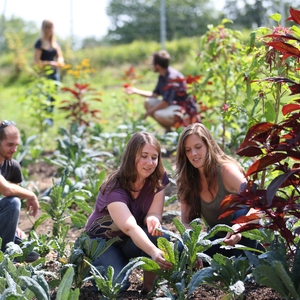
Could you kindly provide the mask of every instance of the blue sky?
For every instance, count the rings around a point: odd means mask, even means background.
[[[87,37],[92,36],[99,38],[106,34],[110,23],[109,19],[106,14],[106,9],[108,2],[108,0],[37,0],[0,0],[0,15],[4,13],[7,19],[13,15],[28,21],[34,21],[40,29],[41,24],[44,19],[51,19],[55,25],[55,31],[58,36],[62,38],[68,37],[73,31],[73,35],[81,39]],[[71,20],[71,14],[73,17]]]

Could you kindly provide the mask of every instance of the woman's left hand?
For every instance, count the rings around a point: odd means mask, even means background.
[[[240,233],[232,233],[228,232],[226,236],[224,241],[227,245],[234,246],[241,240],[242,236]],[[232,229],[235,230],[239,228],[241,226],[238,224],[236,224],[232,226]]]

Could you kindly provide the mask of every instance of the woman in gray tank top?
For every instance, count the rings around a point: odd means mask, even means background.
[[[202,123],[195,123],[186,127],[180,136],[177,148],[176,163],[176,175],[178,190],[178,197],[181,204],[181,219],[186,228],[190,228],[188,223],[197,218],[202,218],[210,228],[218,224],[225,224],[231,226],[235,231],[243,225],[237,224],[232,225],[232,220],[242,215],[249,215],[258,211],[246,208],[240,211],[238,211],[236,215],[232,214],[225,218],[218,220],[221,214],[220,207],[222,201],[226,195],[239,192],[241,185],[246,181],[243,170],[238,162],[224,153],[216,142],[207,128]],[[227,233],[224,241],[227,245],[246,244],[251,247],[256,248],[256,242],[243,238],[240,233]],[[209,249],[207,254],[212,255],[217,252],[230,256],[235,255],[227,250],[220,249],[220,245],[216,245]],[[239,250],[238,255],[242,254]]]

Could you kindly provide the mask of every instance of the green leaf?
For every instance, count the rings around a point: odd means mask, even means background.
[[[38,282],[32,278],[24,276],[21,276],[20,279],[24,282],[25,286],[33,292],[38,300],[49,300],[50,298],[50,296]]]
[[[44,222],[47,218],[50,218],[50,215],[48,214],[44,214],[40,216],[34,223],[34,224],[32,228],[34,230],[36,230],[38,226]],[[40,206],[41,204],[43,202],[40,202]]]
[[[287,296],[285,288],[283,284],[272,266],[268,265],[260,265],[253,270],[253,275],[257,283],[270,287],[279,293],[282,297],[286,298]]]
[[[161,237],[159,237],[157,241],[158,246],[162,251],[166,260],[172,263],[173,265],[177,265],[177,261],[176,263],[174,252],[170,242],[165,238]]]
[[[72,287],[72,285],[74,274],[75,273],[73,267],[69,267],[65,274],[64,275],[60,284],[57,291],[56,300],[64,300],[69,298],[70,291]]]
[[[295,299],[299,298],[299,295],[298,295],[294,285],[290,276],[285,269],[282,263],[278,261],[274,261],[272,264],[273,267],[278,276],[281,280],[283,284],[284,284],[290,295]]]
[[[232,20],[225,18],[223,19],[222,20],[222,24],[231,23],[232,25],[233,21]]]
[[[73,216],[72,214],[70,218],[72,223],[76,228],[80,228],[79,229],[84,227],[87,221],[87,217],[84,215],[80,213],[75,213]]]
[[[173,222],[174,224],[177,230],[178,230],[181,235],[183,235],[186,230],[185,226],[183,224],[179,219],[175,218],[174,217]]]
[[[207,267],[200,270],[193,274],[191,281],[188,286],[189,289],[188,294],[190,295],[195,289],[199,287],[199,285],[205,283],[205,282],[208,278],[212,278],[214,273],[214,269],[211,267]]]
[[[281,20],[282,17],[281,16],[279,13],[275,13],[271,15],[270,14],[270,18],[277,22],[279,24]]]

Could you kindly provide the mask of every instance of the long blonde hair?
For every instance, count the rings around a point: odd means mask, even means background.
[[[210,192],[218,179],[219,167],[225,163],[231,163],[236,165],[242,173],[245,173],[238,162],[224,153],[212,136],[208,129],[201,123],[195,123],[186,127],[181,134],[177,145],[176,164],[176,168],[175,173],[178,190],[178,196],[179,200],[185,203],[189,206],[190,210],[188,218],[191,221],[196,218],[201,217],[201,208],[200,193],[202,189],[200,173],[197,168],[193,167],[186,155],[185,148],[185,144],[187,137],[193,134],[197,135],[205,144],[207,148],[206,160],[203,168],[204,172],[203,173],[206,179],[208,185],[208,189]]]
[[[49,27],[52,27],[53,29],[52,34],[50,38],[50,44],[53,49],[57,49],[58,45],[55,37],[54,30],[54,23],[52,21],[48,20],[44,20],[42,23],[41,30],[41,39],[42,45],[43,47],[43,43],[48,40],[45,35],[45,29]]]

